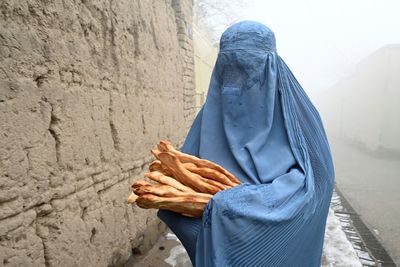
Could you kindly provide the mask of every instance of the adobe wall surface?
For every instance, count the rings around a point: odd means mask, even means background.
[[[195,113],[193,53],[191,36],[192,2],[188,0],[157,1],[101,0],[64,1],[4,0],[0,5],[0,266],[102,266],[122,264],[132,255],[132,248],[140,248],[153,241],[163,227],[156,218],[154,211],[143,210],[127,205],[126,201],[132,182],[141,178],[151,159],[148,151],[161,139],[168,139],[177,144],[181,144]]]

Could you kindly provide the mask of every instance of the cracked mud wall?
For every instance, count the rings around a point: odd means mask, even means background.
[[[155,236],[163,227],[155,217],[155,212],[143,210],[127,205],[126,201],[132,181],[141,178],[151,159],[148,152],[160,139],[166,138],[177,144],[182,143],[195,112],[194,93],[193,55],[191,35],[191,0],[139,1],[124,0],[72,1],[51,0],[45,1],[24,0],[18,1],[4,0],[0,5],[0,266],[107,266],[120,265],[128,259],[134,250],[154,241]]]

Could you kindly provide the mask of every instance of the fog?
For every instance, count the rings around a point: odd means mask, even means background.
[[[288,0],[276,1],[251,0],[247,1],[236,0],[230,1],[202,0],[215,8],[210,24],[219,30],[216,37],[223,31],[223,16],[232,22],[242,20],[253,20],[261,22],[268,26],[275,32],[278,52],[288,65],[320,110],[330,136],[338,136],[359,143],[374,152],[386,150],[400,154],[400,140],[397,140],[400,135],[400,109],[396,106],[400,99],[400,80],[397,75],[400,71],[400,0],[358,0],[346,1],[342,0],[330,1],[313,0],[301,1]],[[222,16],[214,15],[223,9],[226,11]]]
[[[245,19],[262,22],[275,32],[278,53],[287,63],[320,112],[328,135],[335,163],[336,184],[370,229],[386,248],[396,264],[400,265],[400,192],[400,14],[400,1],[390,0],[339,0],[331,1],[311,0],[303,1],[287,0],[275,1],[251,0],[241,2],[246,4],[244,8],[228,11],[236,13],[236,21]]]
[[[342,0],[328,1],[312,0],[302,1],[288,0],[274,1],[252,0],[246,2],[246,7],[238,14],[241,19],[247,19],[259,21],[270,27],[276,34],[278,52],[291,67],[303,85],[309,90],[315,90],[326,89],[352,73],[357,63],[379,48],[388,44],[400,43],[400,0],[354,0],[348,1]]]

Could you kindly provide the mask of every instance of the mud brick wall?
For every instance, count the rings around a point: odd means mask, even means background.
[[[172,4],[176,13],[176,19],[178,39],[180,44],[181,49],[183,58],[184,69],[183,73],[184,89],[184,101],[185,119],[191,123],[196,113],[196,108],[195,104],[196,97],[194,73],[194,59],[193,36],[193,32],[192,21],[184,18],[192,18],[192,1],[188,1],[172,0]]]
[[[193,52],[191,34],[192,0],[96,0],[67,1],[5,0],[0,2],[0,266],[115,266],[124,263],[132,253],[152,244],[163,227],[156,218],[154,211],[146,211],[127,205],[126,200],[132,182],[141,178],[151,159],[148,151],[161,139],[166,138],[177,144],[182,143],[195,112],[194,94]]]

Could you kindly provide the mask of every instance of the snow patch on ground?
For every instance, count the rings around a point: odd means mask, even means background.
[[[189,258],[186,252],[186,251],[182,245],[177,245],[170,250],[170,254],[168,258],[164,260],[166,263],[174,267],[188,267],[192,266]]]
[[[339,219],[335,216],[334,212],[331,208],[329,211],[325,233],[325,238],[323,251],[322,266],[325,267],[363,267],[352,245],[348,239],[347,239],[346,235],[341,226]]]

